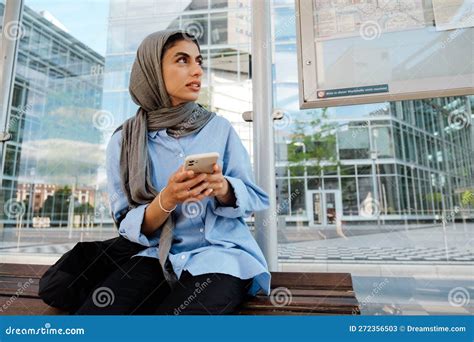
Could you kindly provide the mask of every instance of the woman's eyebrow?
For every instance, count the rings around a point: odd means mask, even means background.
[[[181,56],[183,56],[189,58],[190,56],[190,55],[184,52],[177,52],[174,57]],[[202,55],[198,55],[197,57],[196,55],[196,59],[203,59]]]

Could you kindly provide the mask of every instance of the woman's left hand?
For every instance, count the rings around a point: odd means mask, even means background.
[[[206,180],[209,184],[207,189],[212,189],[210,196],[215,196],[220,203],[227,205],[231,205],[235,204],[235,195],[232,187],[224,176],[223,176],[221,168],[218,164],[214,164],[213,169],[213,174],[208,174]]]

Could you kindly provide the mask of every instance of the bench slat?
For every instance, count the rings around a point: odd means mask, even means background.
[[[326,290],[312,289],[306,288],[308,289],[297,289],[291,288],[290,291],[292,296],[297,296],[302,297],[306,296],[311,297],[353,297],[355,296],[353,291],[345,290],[347,291]]]
[[[4,296],[0,296],[0,315],[61,315],[68,314],[56,308],[51,307],[38,298],[16,297]],[[5,304],[5,309],[2,308]]]
[[[348,273],[323,273],[283,272],[272,272],[272,288],[282,287],[302,289],[306,288],[319,289],[326,289],[330,290],[334,289],[343,290],[352,290],[353,288],[351,275]]]
[[[330,305],[336,307],[350,307],[352,308],[358,305],[356,298],[318,297],[292,297],[291,299],[285,307],[314,307],[320,305]],[[257,297],[248,301],[247,306],[258,307],[276,307],[272,303],[270,299],[266,298]]]
[[[322,273],[314,272],[310,273],[296,272],[272,272],[272,288],[280,287],[281,286],[301,289],[305,287],[327,289],[352,289],[352,281],[350,273]],[[0,276],[12,276],[25,277],[40,278],[49,267],[48,265],[22,264],[0,264]]]
[[[10,276],[25,277],[40,278],[46,271],[50,266],[48,265],[26,264],[0,264],[0,276]]]

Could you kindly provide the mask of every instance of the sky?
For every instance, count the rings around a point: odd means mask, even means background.
[[[70,34],[100,54],[105,57],[107,36],[107,29],[109,10],[109,0],[83,0],[79,1],[75,0],[25,0],[25,5],[38,12],[42,10],[47,10],[67,28]]]

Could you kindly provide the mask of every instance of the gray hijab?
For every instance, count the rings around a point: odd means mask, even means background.
[[[122,143],[120,161],[120,171],[122,187],[131,208],[153,201],[159,192],[152,184],[150,177],[150,162],[148,156],[147,132],[166,128],[168,134],[176,138],[191,134],[203,128],[216,114],[191,101],[172,107],[170,98],[166,90],[162,74],[162,64],[161,57],[163,48],[169,37],[177,33],[183,34],[184,38],[198,43],[193,37],[180,30],[166,30],[153,33],[146,37],[140,45],[131,71],[129,89],[132,99],[139,107],[136,115],[125,121],[122,126]],[[167,259],[171,245],[173,236],[174,222],[172,212],[163,224],[159,244],[159,258],[165,277],[172,288],[177,280]]]

